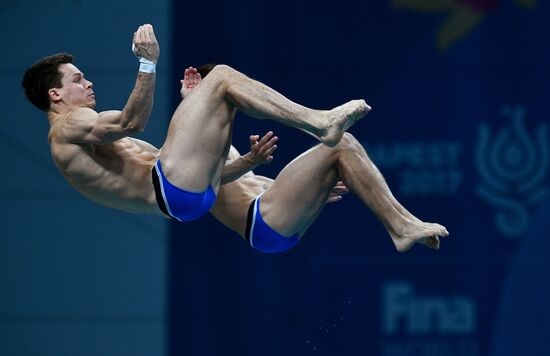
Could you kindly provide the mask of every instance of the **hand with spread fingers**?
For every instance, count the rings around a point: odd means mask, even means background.
[[[197,70],[197,69],[193,67],[185,68],[184,74],[184,78],[180,82],[182,86],[180,92],[183,100],[191,91],[193,89],[199,84],[202,79],[201,74]]]
[[[250,139],[251,151],[240,158],[252,164],[256,166],[270,163],[273,159],[273,154],[277,147],[276,142],[278,141],[278,137],[274,135],[272,131],[268,131],[260,140],[260,135],[251,135],[249,139]]]

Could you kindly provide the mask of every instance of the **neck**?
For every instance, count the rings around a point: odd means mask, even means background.
[[[47,115],[50,126],[54,124],[61,117],[65,115],[71,111],[66,108],[55,105],[51,105],[49,111],[48,109]]]

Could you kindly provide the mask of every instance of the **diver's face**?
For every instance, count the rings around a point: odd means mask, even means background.
[[[50,92],[54,91],[55,95],[50,94],[54,102],[61,102],[70,108],[76,109],[84,107],[94,109],[96,104],[93,89],[93,83],[85,79],[83,73],[75,66],[71,63],[60,64],[58,68],[59,72],[63,74],[61,79],[62,87],[51,89]]]

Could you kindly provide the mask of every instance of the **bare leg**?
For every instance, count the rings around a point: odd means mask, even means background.
[[[366,204],[381,221],[390,235],[397,250],[403,252],[411,248],[416,242],[425,244],[432,248],[439,248],[439,236],[447,236],[448,232],[443,225],[422,222],[409,212],[395,199],[383,177],[362,146],[350,135],[346,135],[347,139],[342,148],[337,165],[341,178],[351,191],[358,195],[361,200]]]
[[[324,145],[334,146],[339,142],[344,132],[358,120],[369,112],[371,108],[362,100],[353,100],[329,111],[311,109],[295,103],[291,101],[279,93],[261,83],[251,79],[242,74],[227,67],[223,67],[224,71],[224,78],[230,82],[227,92],[227,100],[235,105],[238,110],[252,117],[260,119],[271,119],[292,127],[299,129],[318,138]]]
[[[288,165],[279,175],[272,186],[262,197],[261,212],[268,224],[285,236],[289,236],[298,232],[302,235],[321,211],[332,188],[339,178],[368,206],[384,225],[398,251],[407,251],[415,242],[423,243],[432,248],[439,248],[438,236],[445,236],[449,234],[444,227],[438,224],[424,223],[413,216],[396,201],[379,171],[369,158],[362,146],[350,134],[345,134],[341,142],[334,148],[318,146],[301,155]]]
[[[329,111],[313,110],[294,103],[275,91],[260,83],[249,78],[227,66],[216,66],[201,83],[192,90],[178,107],[172,118],[166,140],[161,151],[161,160],[168,179],[175,185],[194,191],[203,191],[210,183],[216,190],[219,183],[219,167],[225,159],[224,153],[229,143],[228,139],[235,108],[255,118],[269,118],[309,133],[327,145],[333,146],[337,144],[345,131],[357,120],[366,114],[371,108],[362,100],[352,101]]]

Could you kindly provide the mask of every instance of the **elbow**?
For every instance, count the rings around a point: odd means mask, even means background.
[[[121,125],[122,130],[130,134],[137,134],[142,133],[145,129],[146,125],[142,123],[138,123],[130,121],[131,122]]]
[[[143,133],[145,129],[145,125],[133,125],[131,129],[131,132],[136,134]]]
[[[123,133],[124,132],[127,135],[133,135],[142,133],[145,129],[145,127],[136,125],[128,125],[121,128]]]

